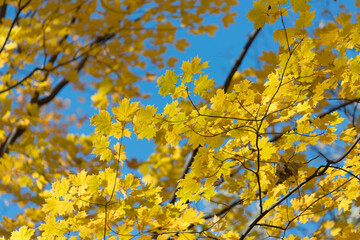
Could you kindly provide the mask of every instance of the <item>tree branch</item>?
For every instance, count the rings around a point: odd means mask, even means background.
[[[243,240],[258,223],[261,219],[265,217],[269,212],[279,205],[290,196],[304,185],[310,181],[314,178],[318,176],[324,172],[319,173],[319,169],[324,167],[326,167],[322,165],[310,176],[294,188],[279,200],[267,209],[260,214],[259,215],[248,227],[245,231],[241,236],[239,240]]]
[[[258,223],[261,219],[265,217],[268,213],[276,207],[278,206],[285,200],[304,185],[316,177],[324,175],[327,169],[333,164],[335,164],[341,161],[353,150],[356,145],[360,140],[360,134],[358,137],[348,150],[341,156],[338,159],[334,160],[330,160],[326,159],[328,164],[319,166],[314,173],[307,178],[302,182],[295,187],[275,203],[259,215],[249,226],[246,230],[241,236],[239,240],[243,240]],[[322,169],[321,171],[319,170]]]
[[[191,166],[198,151],[199,147],[195,149],[194,149],[191,154],[188,158],[182,172],[180,177],[179,180],[184,179],[185,175],[189,172]],[[174,190],[170,199],[170,203],[172,204],[175,203],[177,190],[178,182],[177,182]]]
[[[244,201],[243,199],[240,199],[236,201],[226,207],[215,213],[209,214],[204,217],[204,219],[209,219],[214,217],[215,216],[219,216],[224,214],[231,210],[231,209]]]
[[[9,30],[6,37],[4,42],[1,48],[0,49],[0,54],[3,51],[6,45],[8,40],[9,40],[10,35],[15,25],[18,20],[19,16],[21,12],[31,1],[32,0],[30,0],[27,2],[22,6],[21,5],[21,0],[18,3],[19,10],[17,12],[15,16],[15,17],[12,22]],[[3,11],[3,9],[0,10]],[[4,4],[3,5],[4,7]],[[6,9],[5,10],[6,12]]]
[[[240,66],[251,45],[260,31],[261,29],[262,28],[257,28],[259,29],[254,30],[250,36],[247,42],[235,63],[232,68],[225,81],[223,88],[225,92],[227,92],[230,85],[232,79],[235,73]]]
[[[316,117],[321,118],[322,118],[326,116],[334,111],[338,110],[351,104],[355,102],[356,102],[360,101],[360,98],[357,98],[344,103],[334,107],[323,113],[322,113]],[[284,131],[286,132],[278,133],[280,134],[276,136],[269,141],[271,142],[275,142],[280,139],[283,135],[287,133],[289,131]],[[296,128],[292,128],[293,131]]]
[[[360,140],[360,134],[355,141],[343,155],[334,160],[327,160],[327,162],[331,164],[335,164],[343,160],[354,148]]]
[[[11,90],[16,87],[23,83],[24,82],[28,79],[37,71],[44,70],[41,68],[35,67],[37,68],[34,68],[31,72],[18,82],[17,82],[14,84],[5,89],[0,91],[0,94],[4,93]]]
[[[8,4],[7,5],[6,0],[3,0],[3,4],[1,5],[0,12],[0,22],[1,24],[4,18],[5,18]]]
[[[212,213],[205,216],[204,219],[210,219],[214,217],[215,216],[220,216],[227,213],[228,212],[233,208],[244,201],[243,199],[238,199],[240,200],[237,200],[224,208],[215,213]],[[196,225],[192,224],[186,229],[190,229],[194,227]]]

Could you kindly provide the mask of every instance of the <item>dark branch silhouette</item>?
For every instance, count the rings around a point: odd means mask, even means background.
[[[223,88],[225,92],[227,92],[230,85],[232,79],[235,73],[240,66],[250,47],[254,41],[258,34],[262,28],[261,28],[254,30],[250,36],[247,42],[235,63],[232,68],[225,81]]]

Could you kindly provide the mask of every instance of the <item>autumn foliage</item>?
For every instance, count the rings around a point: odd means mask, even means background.
[[[315,27],[314,18],[324,13],[312,7],[309,0],[256,0],[246,16],[255,28],[222,88],[207,72],[210,65],[198,55],[182,63],[180,69],[173,69],[178,58],[165,54],[170,45],[183,52],[189,44],[187,40],[177,38],[177,31],[182,27],[194,34],[215,34],[218,27],[205,21],[207,16],[214,15],[221,19],[225,27],[235,22],[237,0],[123,1],[71,1],[5,0],[0,7],[1,30],[0,35],[0,194],[2,201],[22,208],[16,217],[2,216],[0,224],[0,239],[22,240],[33,239],[220,239],[360,239],[360,167],[359,160],[360,122],[358,105],[360,100],[360,34],[359,15],[339,4],[341,13]],[[58,97],[59,91],[92,92],[91,99],[84,99],[97,109],[89,121],[94,128],[93,134],[73,133],[70,127],[82,125],[86,118],[80,114],[66,115],[67,103]],[[268,40],[279,49],[265,51],[258,57],[261,67],[252,67],[237,71],[251,45],[261,30],[269,25],[278,26]],[[135,85],[141,81],[157,83],[158,93],[170,100],[164,108],[142,104],[140,99],[147,96]],[[127,158],[127,142],[145,138],[155,145],[155,151],[145,160]],[[167,69],[161,77],[150,69]],[[360,1],[355,2],[349,8],[360,7]]]

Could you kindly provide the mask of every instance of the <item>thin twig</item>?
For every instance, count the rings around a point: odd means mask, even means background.
[[[343,160],[355,147],[360,140],[360,134],[355,141],[344,154],[336,159],[332,160],[328,160],[327,158],[327,162],[331,164],[335,164]]]

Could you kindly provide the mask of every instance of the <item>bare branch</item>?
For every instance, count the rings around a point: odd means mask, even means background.
[[[240,66],[251,45],[260,31],[262,29],[260,28],[255,30],[254,30],[250,36],[247,42],[235,63],[232,68],[225,81],[223,88],[225,92],[227,92],[230,85],[232,79],[235,73]]]
[[[6,0],[3,0],[3,4],[1,5],[0,12],[0,22],[1,24],[4,17],[5,19],[8,3],[7,5]]]
[[[31,72],[18,82],[17,82],[14,84],[5,89],[0,91],[0,94],[4,93],[11,90],[16,87],[23,83],[24,82],[28,79],[37,71],[39,71],[43,69],[36,67],[38,68],[34,68]]]

